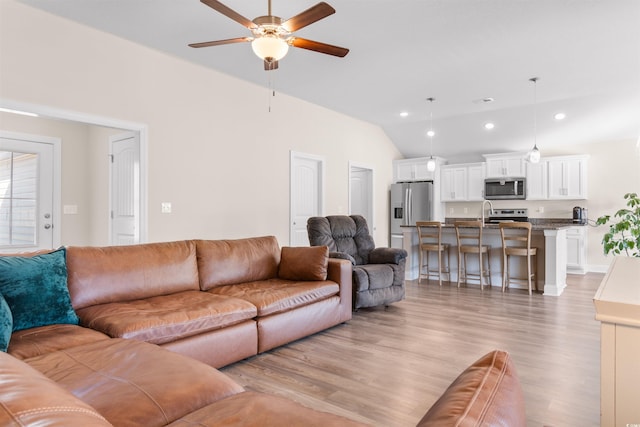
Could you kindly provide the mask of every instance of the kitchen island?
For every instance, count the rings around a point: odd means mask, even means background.
[[[532,247],[538,248],[538,253],[536,257],[538,290],[543,291],[544,295],[557,296],[561,295],[566,286],[567,262],[567,230],[577,225],[568,220],[538,220],[532,219]],[[498,287],[502,287],[502,247],[499,224],[485,224],[483,230],[483,244],[490,246],[490,262],[491,284]],[[407,280],[413,280],[418,278],[419,252],[417,231],[415,226],[403,226],[403,248],[409,253],[405,269]],[[451,282],[457,283],[457,245],[454,222],[463,218],[447,219],[443,225],[442,232],[443,243],[448,243],[451,247]],[[524,256],[518,264],[511,264],[512,275],[516,277],[526,277],[526,262]],[[469,271],[478,271],[477,256],[468,256]],[[509,287],[526,289],[525,284],[513,284]],[[470,283],[480,283],[476,280]]]

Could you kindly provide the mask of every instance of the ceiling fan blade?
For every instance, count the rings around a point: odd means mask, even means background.
[[[223,4],[216,0],[201,0],[201,2],[222,14],[239,23],[249,29],[254,29],[258,27],[254,22],[236,12],[227,6]]]
[[[269,71],[273,70],[278,69],[278,61],[270,61],[264,60],[264,67],[265,71]]]
[[[326,54],[340,57],[344,57],[349,53],[349,49],[306,39],[301,38],[293,37],[290,42],[293,46]]]
[[[325,2],[320,2],[314,6],[289,19],[281,24],[287,31],[292,32],[296,31],[330,15],[336,12],[335,9]]]
[[[206,42],[194,43],[187,45],[193,48],[198,48],[214,46],[221,45],[252,41],[254,39],[251,37],[242,37],[238,38],[228,39],[222,40],[212,41]]]

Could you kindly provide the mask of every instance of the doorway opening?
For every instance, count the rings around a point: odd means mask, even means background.
[[[291,151],[290,156],[290,246],[309,246],[308,236],[306,226],[308,218],[315,216],[321,216],[324,209],[324,157]]]
[[[0,130],[0,252],[33,251],[43,249],[53,249],[60,246],[60,217],[53,208],[60,205],[60,190],[61,182],[60,167],[61,163],[59,139],[41,136],[9,132]]]
[[[374,171],[372,167],[354,162],[349,162],[349,211],[350,215],[362,215],[366,220],[372,234],[375,230],[374,205]]]
[[[47,120],[51,119],[64,121],[81,125],[95,126],[105,128],[110,128],[117,132],[135,135],[138,142],[136,155],[138,160],[137,166],[137,179],[129,182],[137,186],[128,190],[136,194],[138,201],[136,238],[137,242],[146,242],[148,238],[148,195],[147,172],[148,130],[145,124],[124,121],[105,117],[97,116],[40,105],[23,103],[8,100],[0,99],[0,108],[22,112],[29,112],[37,116],[32,119],[37,120],[41,118]],[[99,188],[91,188],[91,192],[98,193],[108,196],[109,203],[104,202],[99,208],[99,212],[105,217],[99,221],[101,233],[105,236],[99,240],[107,244],[107,238],[110,244],[115,244],[112,234],[112,223],[106,221],[107,215],[111,218],[111,208],[113,204],[111,200],[110,177],[105,177]],[[62,215],[62,208],[59,196],[52,209],[54,220]],[[93,241],[94,236],[91,231],[86,238]],[[60,233],[61,228],[54,225],[54,232]],[[105,137],[104,143],[111,148],[109,139]],[[64,151],[64,141],[61,141],[61,150]],[[67,212],[68,206],[65,205],[65,214],[74,212]],[[105,164],[111,159],[104,157]],[[65,191],[61,187],[60,194]],[[64,240],[64,230],[63,232],[62,240]],[[108,152],[105,148],[104,155]]]

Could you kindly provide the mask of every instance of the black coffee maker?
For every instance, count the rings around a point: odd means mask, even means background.
[[[573,208],[573,223],[580,224],[586,224],[587,222],[587,208],[577,206]]]

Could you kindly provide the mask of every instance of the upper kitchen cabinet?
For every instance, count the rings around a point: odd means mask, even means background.
[[[484,163],[474,163],[472,164],[464,164],[446,165],[441,167],[441,195],[442,201],[448,202],[459,201],[479,201],[484,200],[484,182],[485,172]]]
[[[465,165],[456,164],[458,165],[446,165],[441,167],[441,172],[440,176],[441,180],[441,199],[443,202],[462,201],[467,201],[467,173],[468,171]]]
[[[526,200],[548,200],[548,186],[547,163],[546,159],[542,159],[539,163],[526,162]]]
[[[486,162],[486,177],[489,178],[514,177],[524,177],[526,172],[525,167],[525,153],[504,153],[502,154],[488,154],[484,155]]]
[[[485,163],[474,163],[467,165],[467,200],[472,201],[484,201],[484,183],[486,174],[485,173]]]
[[[587,199],[587,166],[588,156],[582,155],[580,156],[568,156],[547,158],[549,199]]]
[[[435,180],[435,171],[428,171],[427,164],[430,157],[423,157],[421,158],[405,159],[393,161],[393,178],[394,182],[403,182],[422,181]],[[435,157],[437,168],[441,164],[443,159]]]

